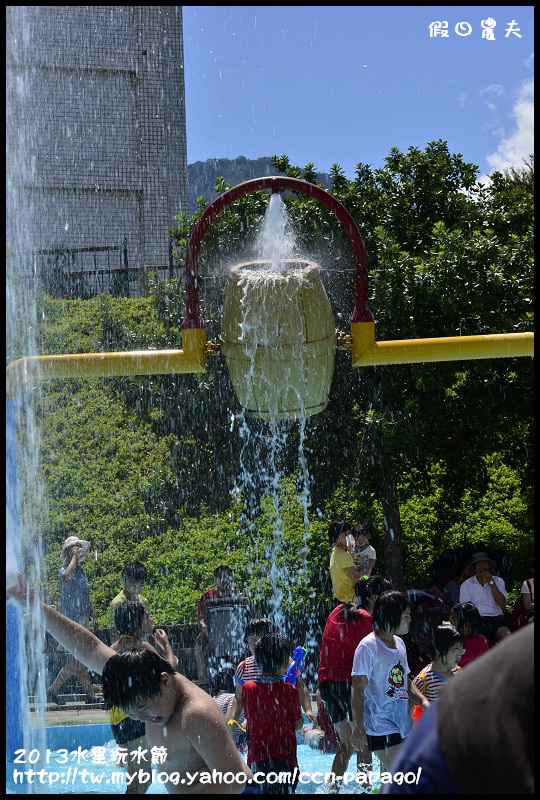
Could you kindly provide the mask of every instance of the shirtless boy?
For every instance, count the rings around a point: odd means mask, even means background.
[[[91,670],[103,676],[103,692],[106,703],[120,707],[130,718],[146,722],[146,736],[149,748],[165,748],[167,755],[165,762],[158,765],[159,773],[168,773],[167,792],[174,794],[241,794],[253,775],[237,750],[216,702],[158,655],[150,651],[117,653],[82,626],[72,621],[50,606],[40,602],[46,628],[56,640]],[[21,576],[18,583],[7,587],[7,597],[15,599],[24,607],[27,593],[25,583]]]

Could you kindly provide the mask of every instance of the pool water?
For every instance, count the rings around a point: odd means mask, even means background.
[[[8,765],[6,790],[8,794],[124,794],[126,785],[123,781],[124,768],[114,762],[114,751],[118,748],[113,739],[102,746],[93,746],[88,748],[86,757],[78,759],[69,750],[69,758],[60,751],[51,751],[46,765],[24,764],[20,763]],[[300,770],[310,775],[309,783],[307,776],[303,777],[304,783],[299,782],[296,788],[296,794],[313,794],[326,793],[323,775],[330,771],[334,754],[324,754],[302,743],[298,745],[298,761]],[[352,780],[348,785],[343,787],[340,794],[358,794],[367,790]],[[146,794],[167,794],[165,784],[159,782],[156,777]],[[33,776],[34,783],[31,787],[22,773],[31,769],[40,770],[40,776]],[[350,763],[349,770],[352,774],[354,762],[354,755]],[[157,763],[154,767],[156,776],[161,770]],[[374,756],[374,770],[378,768],[378,761]],[[372,788],[378,787],[379,783],[375,781]],[[14,770],[18,771],[16,784]]]

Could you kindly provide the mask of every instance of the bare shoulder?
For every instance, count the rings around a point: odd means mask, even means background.
[[[198,736],[203,730],[207,732],[211,729],[218,730],[225,732],[227,728],[224,715],[214,699],[201,689],[186,678],[182,676],[182,688],[184,695],[184,700],[182,710],[183,725],[190,736]]]

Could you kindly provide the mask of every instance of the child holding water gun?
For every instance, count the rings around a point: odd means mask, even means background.
[[[294,794],[298,779],[294,772],[298,766],[296,733],[302,726],[302,715],[297,689],[290,683],[284,681],[284,676],[294,680],[296,675],[286,675],[290,667],[290,647],[288,642],[277,633],[263,635],[255,647],[255,659],[261,673],[255,680],[245,682],[242,688],[243,707],[248,726],[249,734],[247,762],[255,773],[279,773],[282,780],[261,784],[262,794]],[[298,663],[293,663],[291,673],[296,673]]]
[[[243,709],[242,693],[245,682],[256,679],[260,676],[261,672],[254,655],[256,646],[264,634],[275,633],[275,627],[271,620],[264,618],[250,620],[246,627],[245,634],[245,641],[252,655],[239,663],[236,668],[233,680],[235,685],[235,697],[230,705],[226,716],[227,722],[240,719]],[[317,725],[317,718],[312,709],[310,693],[300,674],[297,674],[296,685],[301,707],[310,722],[315,726]],[[289,662],[290,667],[293,663],[292,658]]]

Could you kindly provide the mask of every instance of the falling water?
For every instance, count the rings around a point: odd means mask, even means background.
[[[238,478],[233,492],[240,498],[247,488],[261,491],[271,498],[273,513],[273,535],[267,552],[258,554],[269,565],[268,576],[271,587],[270,607],[271,615],[279,629],[285,630],[284,601],[288,604],[294,599],[294,587],[300,584],[300,573],[306,576],[307,542],[310,532],[309,514],[310,500],[308,464],[304,448],[306,425],[304,399],[297,392],[299,413],[298,419],[280,419],[278,408],[270,409],[266,422],[255,425],[253,418],[245,409],[231,417],[231,433],[235,428],[243,443],[240,459]],[[301,276],[296,244],[285,205],[279,194],[272,193],[254,249],[256,261],[246,264],[239,279],[241,291],[241,339],[249,364],[245,379],[247,386],[254,385],[253,381],[258,343],[270,343],[278,338],[278,321],[269,314],[261,321],[261,283],[264,283],[264,300],[271,309],[276,303],[283,285],[291,282],[292,292],[297,290],[291,279]],[[302,508],[304,528],[304,540],[297,559],[294,576],[280,563],[279,554],[283,546],[284,524],[282,509],[284,473],[281,466],[295,434],[298,438],[298,469],[295,479],[301,490],[295,495]],[[292,347],[297,368],[303,369],[303,330],[293,333]],[[294,380],[291,375],[284,380],[288,387],[294,386]],[[253,448],[260,456],[256,459],[252,458]],[[254,461],[257,471],[254,476]]]
[[[18,358],[36,353],[37,316],[35,290],[35,270],[32,257],[33,204],[32,191],[35,184],[35,157],[33,114],[33,75],[27,65],[28,30],[28,14],[33,12],[29,6],[8,7],[7,22],[7,110],[6,121],[7,158],[6,167],[7,233],[6,303],[8,363]],[[35,535],[44,498],[38,478],[39,431],[36,420],[37,386],[24,382],[8,395],[6,431],[7,446],[6,483],[6,582],[12,582],[17,572],[24,572],[39,594],[40,573],[43,554],[41,543]],[[25,749],[34,749],[44,758],[45,744],[43,712],[45,705],[45,670],[43,654],[44,628],[37,598],[30,614],[18,615],[18,625],[21,631],[17,656],[21,672],[20,697]],[[34,694],[37,712],[34,724],[30,725],[29,694]],[[16,692],[16,687],[6,686],[7,692]],[[8,630],[11,647],[13,632]]]

